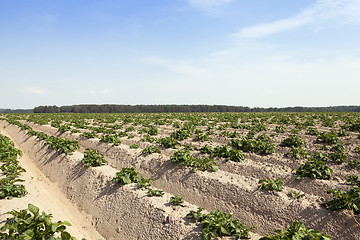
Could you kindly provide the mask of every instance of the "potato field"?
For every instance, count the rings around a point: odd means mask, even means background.
[[[360,238],[360,113],[179,113],[57,114],[0,114],[1,132],[9,136],[0,138],[4,148],[0,148],[0,203],[24,196],[27,192],[21,181],[24,170],[17,161],[22,151],[51,180],[80,211],[90,216],[92,224],[104,239],[260,239],[264,240],[303,239],[323,240],[334,239],[351,240]],[[64,222],[56,226],[51,225],[52,230],[59,230],[59,239],[73,239],[60,225],[68,224]],[[10,230],[3,228],[0,220],[0,238],[5,239]],[[34,215],[38,212],[36,202],[27,209]],[[20,147],[11,150],[12,142]]]

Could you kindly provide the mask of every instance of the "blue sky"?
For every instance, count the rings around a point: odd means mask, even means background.
[[[39,105],[106,104],[218,104],[257,107],[312,106],[360,105],[360,0],[134,0],[0,0],[0,81],[1,85],[0,108],[32,108]]]

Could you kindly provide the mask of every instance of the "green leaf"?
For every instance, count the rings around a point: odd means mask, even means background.
[[[222,234],[225,235],[229,235],[230,233],[228,229],[222,226],[220,228]]]
[[[52,222],[51,227],[52,232],[56,232],[57,228],[58,228],[58,224],[54,223],[53,224]]]
[[[61,240],[68,240],[72,239],[71,235],[67,232],[62,232],[61,235]]]
[[[32,213],[33,213],[36,218],[39,214],[39,208],[31,204],[28,204],[28,210]]]
[[[64,222],[61,222],[61,224],[68,226],[72,226],[70,222],[66,221],[62,221]]]
[[[130,184],[132,182],[129,176],[123,176],[122,178],[124,183],[126,184]]]
[[[20,235],[20,239],[28,240],[32,240],[34,236],[34,232],[30,229],[27,229],[25,232]]]

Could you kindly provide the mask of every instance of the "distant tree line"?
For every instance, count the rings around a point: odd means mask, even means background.
[[[74,105],[57,107],[59,106],[39,106],[34,108],[33,112],[36,113],[156,113],[179,112],[360,112],[360,106],[342,106],[320,107],[292,107],[278,108],[274,107],[268,108],[259,108],[257,107],[253,108],[241,106],[212,105],[124,105],[107,104],[103,105]]]
[[[32,113],[33,111],[33,109],[0,109],[0,113]]]

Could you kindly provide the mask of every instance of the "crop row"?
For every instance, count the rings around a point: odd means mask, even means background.
[[[18,156],[22,156],[22,152],[14,147],[14,143],[6,136],[0,134],[0,161],[1,165],[0,168],[2,175],[0,179],[0,200],[5,198],[10,199],[14,197],[20,197],[24,196],[27,192],[24,185],[17,183],[25,181],[19,178],[22,172],[25,172],[25,169],[20,166],[18,159],[17,161]]]
[[[208,214],[202,213],[202,209],[200,208],[196,211],[190,211],[187,216],[189,218],[201,223],[203,231],[203,239],[211,239],[214,237],[231,235],[240,238],[246,238],[251,228],[247,229],[245,225],[232,218],[231,214],[224,213],[218,210]],[[304,225],[299,222],[295,222],[289,229],[284,232],[280,231],[280,234],[272,235],[260,239],[277,239],[284,234],[288,236],[306,235],[308,237],[316,237],[313,239],[331,239],[331,236],[323,235],[319,232],[311,229],[307,229]],[[142,177],[133,169],[122,169],[122,171],[117,173],[113,181],[118,182],[123,187],[125,183],[136,182],[138,187],[143,189],[144,185],[138,183],[143,183]],[[39,211],[34,205],[29,205],[28,211],[32,213],[35,219],[38,215]],[[182,200],[178,196],[174,196],[170,199],[170,203],[176,205],[181,205]],[[51,224],[51,228],[56,228],[56,227],[64,229],[62,224],[67,225],[67,222],[59,222],[56,224]],[[149,189],[148,194],[152,196],[157,196],[157,194],[153,194],[154,189]],[[65,236],[67,232],[62,232],[62,239],[70,239]],[[44,217],[48,216],[43,213]],[[157,191],[161,193],[161,189]],[[146,184],[145,187],[149,187]]]
[[[184,164],[185,166],[187,165],[185,164]],[[209,154],[211,154],[210,152]],[[212,151],[212,150],[211,149],[211,151]],[[226,151],[226,150],[225,149],[225,151]],[[216,152],[216,151],[215,150],[215,152]],[[174,155],[175,155],[175,154],[174,153]],[[218,153],[218,155],[219,155],[219,154]],[[220,155],[221,155],[221,154],[220,153]]]
[[[296,135],[303,134],[305,130],[308,136],[312,135],[317,136],[316,142],[320,148],[319,150],[325,150],[327,144],[341,143],[339,137],[352,137],[349,131],[357,132],[359,119],[357,115],[344,115],[326,116],[318,114],[298,116],[294,115],[287,116],[277,115],[273,116],[269,115],[254,115],[245,119],[243,115],[235,115],[228,114],[227,119],[223,116],[218,118],[231,122],[221,123],[219,119],[215,119],[211,114],[187,115],[183,114],[174,116],[148,115],[116,115],[118,119],[113,115],[93,115],[94,119],[87,119],[87,115],[51,115],[54,119],[44,119],[46,115],[38,115],[22,116],[21,118],[35,123],[48,124],[59,129],[60,132],[71,131],[74,133],[80,131],[84,137],[93,138],[99,138],[103,141],[119,145],[123,138],[136,139],[138,134],[142,134],[141,140],[149,142],[155,141],[154,136],[165,133],[170,126],[179,129],[169,133],[170,137],[176,140],[185,140],[191,138],[196,142],[205,142],[244,137],[249,143],[245,145],[243,151],[250,152],[255,152],[261,155],[266,155],[274,152],[274,144],[268,141],[261,141],[261,136],[267,133],[273,138],[282,133],[288,132]],[[291,149],[288,155],[297,158],[303,158],[307,156],[302,149]],[[330,128],[325,126],[332,126],[336,125],[341,129],[329,133],[328,130],[322,131],[318,130],[318,121],[322,121],[321,128]],[[354,148],[352,153],[357,153],[360,149]],[[247,130],[245,135],[237,130]],[[287,131],[287,127],[292,125],[295,127]],[[253,146],[255,140],[259,140],[257,146]],[[261,135],[259,139],[254,138],[256,134]],[[99,119],[99,116],[109,117],[105,119]],[[323,124],[330,121],[335,124]],[[297,146],[288,146],[292,148],[297,148]],[[167,119],[158,119],[163,116]],[[283,119],[288,119],[288,121],[280,121]],[[156,123],[160,128],[155,127]],[[227,131],[232,128],[234,131]],[[175,120],[177,116],[180,120]],[[107,123],[112,121],[116,123]]]
[[[186,150],[180,150],[172,153],[171,159],[175,162],[187,166],[192,166],[194,170],[200,169],[205,170],[215,170],[218,168],[216,158],[222,158],[233,161],[238,162],[242,161],[245,157],[244,152],[252,152],[261,155],[271,155],[275,152],[273,142],[271,138],[263,133],[252,139],[250,135],[239,139],[233,138],[224,145],[216,145],[212,148],[206,144],[201,147],[194,147],[193,144],[180,142],[191,136],[194,132],[202,133],[194,128],[194,124],[189,124],[192,122],[182,122],[183,127],[169,134],[169,137],[155,138],[159,131],[157,128],[151,125],[138,130],[138,132],[147,133],[139,142],[131,143],[129,148],[139,148],[141,142],[149,142],[149,145],[142,150],[145,155],[162,151],[155,144],[166,149],[177,149],[183,146],[189,153],[181,153]],[[312,178],[329,179],[333,172],[333,168],[338,169],[335,174],[342,175],[349,170],[344,166],[336,166],[346,162],[352,168],[359,168],[359,160],[356,159],[356,155],[359,154],[359,147],[355,148],[355,154],[349,159],[349,152],[344,149],[350,145],[344,145],[339,138],[350,134],[343,129],[338,131],[322,132],[316,131],[315,145],[320,143],[320,150],[310,153],[304,148],[305,140],[296,133],[294,133],[283,139],[280,143],[281,148],[291,150],[285,155],[295,159],[303,159],[309,158],[309,161],[300,166],[300,168],[307,168],[307,171],[296,171],[299,175],[308,176]],[[122,141],[119,137],[130,132],[135,130],[134,126],[129,126],[124,131],[117,134],[105,134],[100,137],[100,142],[106,142],[118,146]],[[97,137],[97,133],[85,131],[80,135],[89,138]],[[267,129],[260,120],[256,121],[252,120],[260,130]],[[102,128],[114,131],[122,127],[114,123],[114,129],[103,127],[91,127],[95,129]],[[60,120],[54,120],[51,125],[56,125],[61,133],[61,127]],[[295,163],[287,166],[291,168],[299,168],[299,164]],[[178,161],[179,154],[183,154],[182,160]],[[308,119],[303,125],[311,125]],[[225,124],[221,124],[218,128],[224,129]],[[346,124],[347,128],[354,129],[350,127],[355,125]],[[325,148],[330,148],[330,153],[325,152]],[[319,164],[314,164],[314,159],[317,159]],[[182,125],[177,120],[177,126]],[[311,172],[318,172],[318,174],[311,174]],[[328,166],[330,163],[333,167]],[[327,174],[323,174],[324,170]]]
[[[243,152],[253,152],[260,155],[273,155],[277,149],[279,153],[288,150],[284,155],[294,159],[305,159],[312,155],[316,156],[320,154],[327,155],[326,161],[332,164],[341,164],[346,162],[351,168],[359,168],[360,163],[357,157],[360,151],[360,147],[353,148],[348,139],[346,143],[341,142],[339,137],[346,137],[350,133],[344,129],[355,130],[357,125],[347,120],[345,124],[341,125],[342,129],[335,132],[318,131],[314,126],[316,117],[328,123],[329,119],[325,121],[323,115],[309,115],[305,121],[300,124],[299,118],[297,121],[293,120],[295,128],[289,132],[293,132],[287,139],[283,139],[275,150],[274,137],[285,127],[276,125],[275,132],[270,133],[271,138],[263,133],[259,132],[267,130],[265,123],[279,122],[289,116],[276,116],[270,119],[264,120],[264,116],[260,116],[260,120],[257,118],[251,119],[250,123],[233,125],[236,129],[241,128],[247,128],[251,129],[247,135],[237,140],[235,135],[241,135],[237,132],[230,133],[236,139],[227,140],[227,144]],[[59,131],[70,130],[74,132],[82,131],[81,136],[88,138],[99,138],[101,142],[105,142],[117,145],[121,144],[122,138],[126,137],[130,140],[134,139],[133,143],[130,144],[132,148],[136,148],[140,145],[139,142],[148,142],[151,144],[158,144],[166,148],[178,148],[183,145],[190,150],[199,150],[201,147],[193,147],[191,142],[179,142],[187,139],[191,136],[195,134],[193,139],[195,143],[200,141],[197,145],[203,146],[201,138],[205,143],[209,142],[213,147],[214,144],[205,139],[210,136],[215,126],[212,119],[208,121],[208,130],[202,130],[198,128],[205,124],[198,117],[184,122],[176,121],[173,124],[180,128],[173,132],[169,133],[170,137],[160,138],[155,138],[159,133],[158,129],[149,123],[150,119],[146,119],[141,122],[139,116],[131,115],[125,115],[129,118],[124,118],[122,124],[127,124],[133,121],[133,126],[126,127],[117,123],[114,124],[102,123],[110,121],[107,119],[102,122],[96,122],[96,118],[91,120],[71,120],[72,126],[62,121],[59,115],[56,120],[50,121],[52,126],[58,127]],[[309,137],[315,134],[314,144],[308,143],[309,146],[318,146],[318,150],[311,150],[311,152],[304,148],[305,141],[299,136],[299,132],[303,126],[310,126],[307,133]],[[142,124],[143,128],[138,129],[138,133],[145,134],[139,139],[134,135],[135,127]],[[244,157],[240,151],[232,158],[236,161],[241,161]],[[155,119],[152,123],[163,124],[169,123],[169,119],[165,120]],[[225,129],[231,124],[226,123],[217,125],[217,129]],[[35,122],[42,122],[34,119],[36,117],[31,115],[28,120]],[[356,115],[348,119],[358,121]],[[336,122],[340,122],[332,116],[331,121]],[[254,132],[258,132],[258,136],[255,138]],[[347,115],[342,115],[343,121]],[[343,172],[343,167],[341,167],[339,172]],[[332,152],[328,154],[329,147]],[[135,120],[130,118],[129,116],[133,116]],[[71,115],[75,118],[78,115]],[[124,131],[119,130],[124,127]],[[39,118],[44,115],[38,115]],[[92,125],[88,124],[92,121]]]

